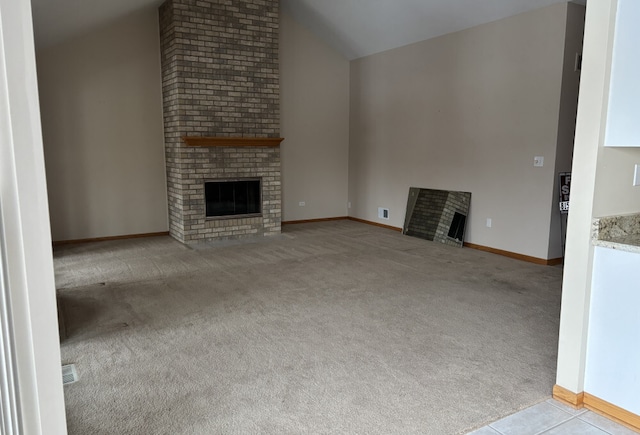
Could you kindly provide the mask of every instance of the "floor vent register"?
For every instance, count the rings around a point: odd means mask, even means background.
[[[63,385],[66,385],[74,383],[78,381],[78,376],[75,364],[68,364],[70,365],[66,365],[62,366],[62,371]]]

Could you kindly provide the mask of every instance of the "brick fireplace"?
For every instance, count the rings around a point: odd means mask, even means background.
[[[164,124],[170,234],[184,243],[244,237],[254,235],[271,235],[280,233],[281,215],[281,198],[279,78],[278,40],[279,0],[167,0],[159,9],[160,26]],[[260,179],[261,213],[243,216],[209,218],[205,214],[205,182],[214,180],[250,179]]]

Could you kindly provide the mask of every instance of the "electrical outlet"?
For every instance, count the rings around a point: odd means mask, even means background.
[[[379,207],[378,210],[378,218],[388,220],[389,218],[389,209],[387,208]]]
[[[351,203],[349,200],[348,205],[349,210],[351,207]]]
[[[493,227],[492,226],[492,220],[491,218],[487,218],[486,221],[486,226],[489,228]]]
[[[534,158],[534,167],[543,167],[544,163],[544,157],[542,156],[537,156],[535,157]]]
[[[640,186],[640,164],[635,164],[633,186]]]
[[[306,206],[306,202],[304,201],[300,201],[299,204],[299,206],[304,207],[302,206]]]

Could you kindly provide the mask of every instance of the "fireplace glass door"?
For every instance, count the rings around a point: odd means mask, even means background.
[[[261,183],[260,179],[238,179],[234,180],[211,180],[205,181],[205,191],[206,213],[206,218],[213,218],[247,216],[255,216],[261,214]]]

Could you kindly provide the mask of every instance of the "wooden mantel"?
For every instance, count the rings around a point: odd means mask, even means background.
[[[186,146],[191,147],[218,147],[222,146],[233,147],[240,147],[244,146],[255,147],[278,147],[285,138],[267,138],[245,137],[208,137],[186,136],[182,138]]]

